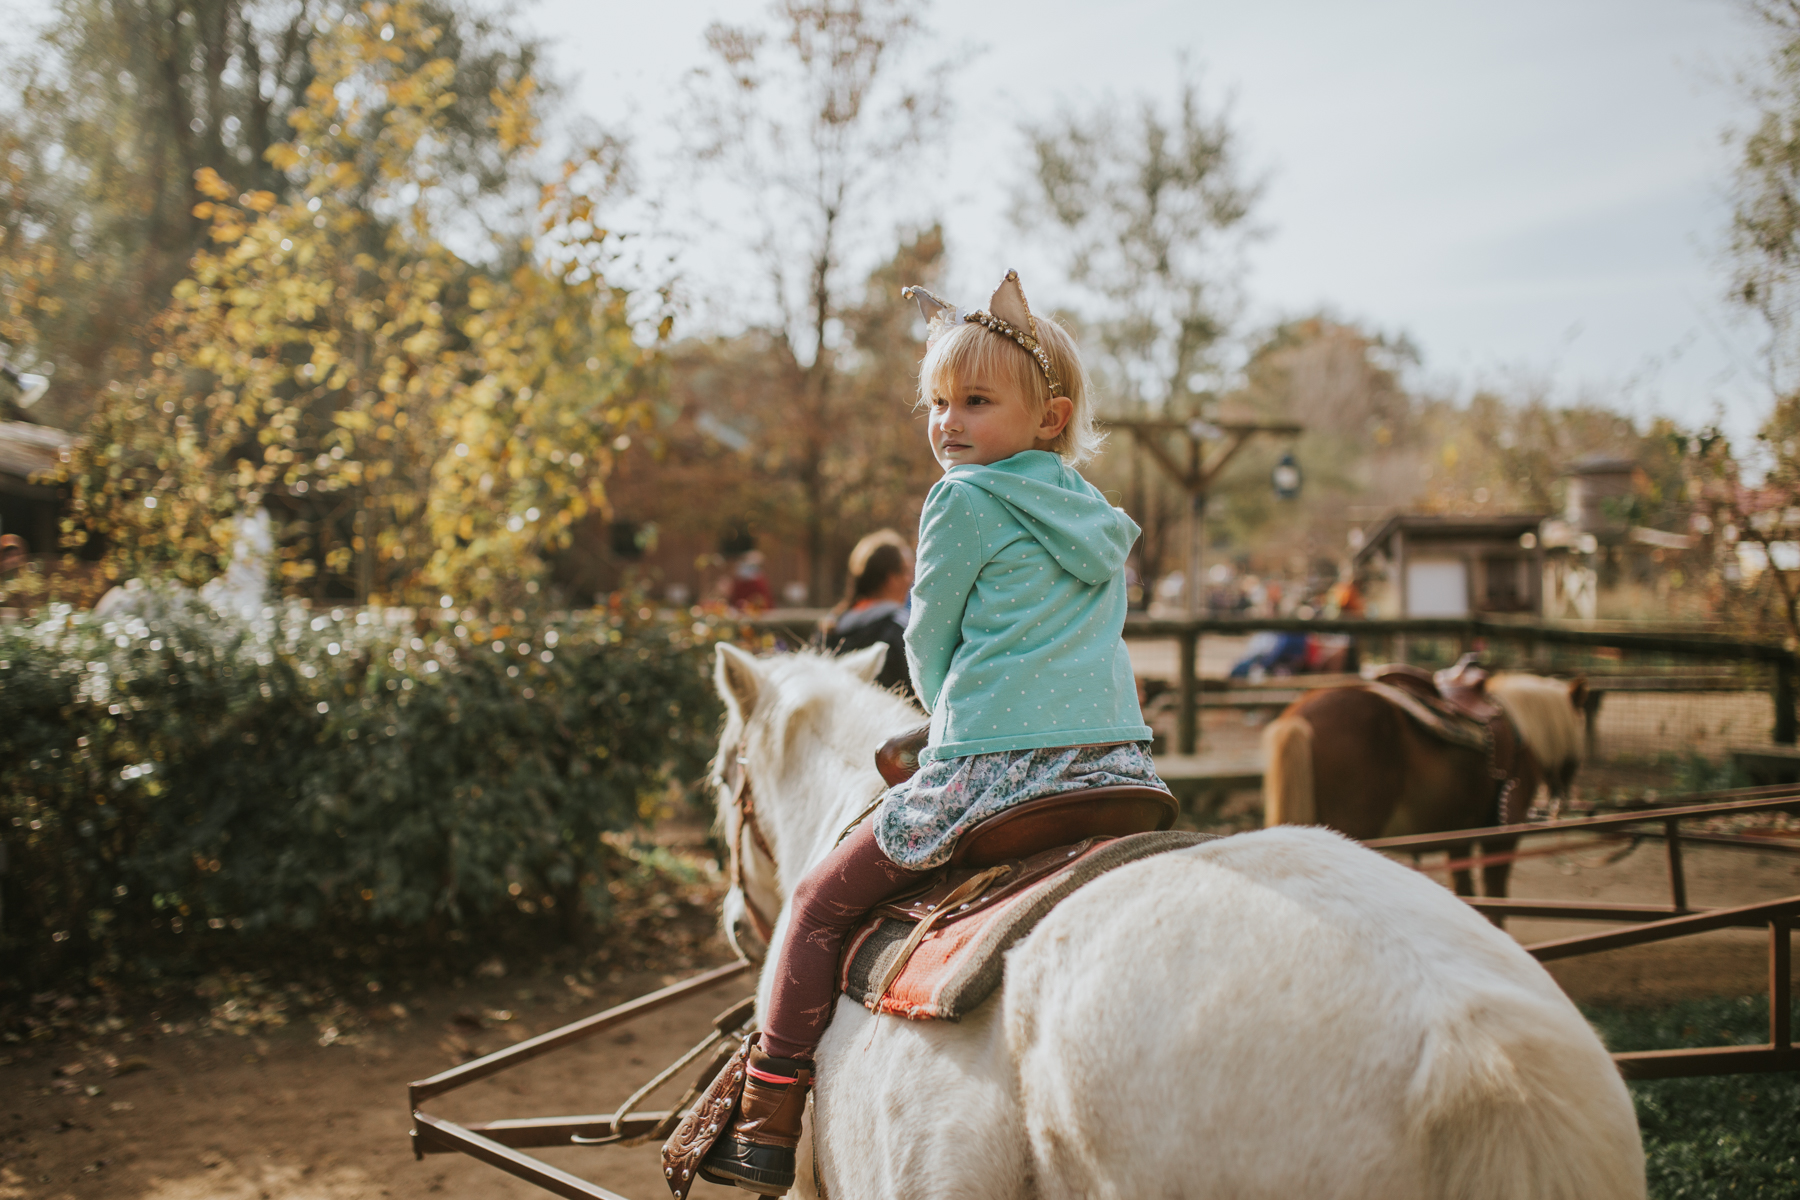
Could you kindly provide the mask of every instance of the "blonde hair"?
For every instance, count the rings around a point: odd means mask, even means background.
[[[920,368],[919,403],[928,405],[934,392],[953,387],[960,381],[978,378],[1011,378],[1040,413],[1052,397],[1046,378],[1036,359],[1014,340],[977,323],[966,322],[945,333],[929,347]],[[1095,456],[1106,438],[1096,425],[1079,353],[1072,336],[1051,318],[1037,316],[1038,337],[1073,408],[1069,421],[1047,448],[1075,466]]]

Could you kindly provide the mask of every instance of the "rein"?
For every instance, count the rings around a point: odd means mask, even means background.
[[[775,856],[757,817],[753,790],[749,782],[745,747],[741,741],[733,756],[736,769],[735,779],[730,781],[732,806],[738,813],[738,827],[731,840],[729,859],[729,883],[742,897],[746,911],[759,937],[772,949],[774,923],[760,908],[743,885],[742,867],[744,834],[747,827],[754,846],[772,867],[779,868]]]
[[[726,779],[731,791],[730,805],[738,813],[738,828],[730,842],[728,883],[742,895],[746,910],[759,937],[772,949],[773,922],[756,904],[743,886],[742,867],[744,834],[747,827],[753,845],[772,867],[778,867],[772,848],[757,818],[754,793],[748,777],[748,765],[745,745],[741,740],[732,757],[736,777]],[[859,825],[879,808],[887,793],[885,788],[839,831],[833,845],[841,844]]]

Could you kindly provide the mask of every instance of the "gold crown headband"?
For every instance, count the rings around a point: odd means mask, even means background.
[[[1048,383],[1052,397],[1065,395],[1049,356],[1039,339],[1037,323],[1029,308],[1016,270],[1009,269],[990,299],[988,309],[966,312],[938,298],[920,285],[903,288],[902,297],[916,300],[927,323],[927,341],[928,345],[964,322],[979,324],[994,332],[1013,340],[1033,357]]]

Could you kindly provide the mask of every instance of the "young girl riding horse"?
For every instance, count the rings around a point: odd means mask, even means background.
[[[793,890],[769,1008],[747,1062],[744,1089],[730,1126],[701,1163],[702,1177],[773,1196],[789,1190],[795,1180],[795,1151],[813,1068],[812,1054],[835,1008],[838,958],[844,937],[866,912],[914,885],[949,858],[959,837],[973,825],[1026,801],[1092,787],[1163,784],[1155,774],[1122,630],[1127,606],[1124,565],[1139,528],[1073,469],[1099,445],[1076,346],[1061,326],[1031,314],[1015,272],[1009,272],[985,311],[963,312],[911,287],[931,325],[919,382],[933,454],[946,471],[923,505],[906,651],[915,692],[932,717],[919,773],[899,785]]]

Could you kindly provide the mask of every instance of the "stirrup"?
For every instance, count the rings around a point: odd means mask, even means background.
[[[718,1140],[702,1161],[698,1169],[701,1178],[716,1184],[739,1187],[768,1196],[779,1196],[791,1190],[796,1180],[795,1148],[772,1146],[744,1141],[728,1134]]]

